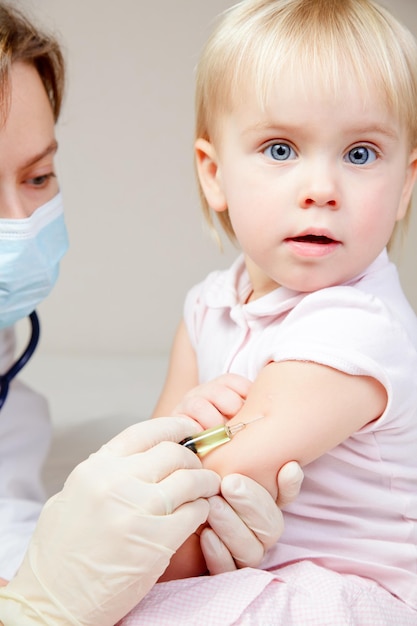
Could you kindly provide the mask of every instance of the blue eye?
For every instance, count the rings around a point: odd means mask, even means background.
[[[295,158],[295,153],[292,147],[285,143],[274,143],[265,148],[264,153],[267,156],[277,161],[284,161]]]
[[[348,151],[346,158],[351,163],[357,165],[364,165],[372,162],[376,160],[377,156],[376,152],[372,149],[368,147],[364,146],[357,146]]]

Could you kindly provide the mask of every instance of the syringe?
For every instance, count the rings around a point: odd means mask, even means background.
[[[196,454],[201,457],[205,455],[213,449],[230,441],[235,434],[243,429],[254,421],[262,418],[260,417],[247,423],[223,424],[217,426],[203,431],[193,436],[186,438],[180,442],[180,444],[187,447]]]

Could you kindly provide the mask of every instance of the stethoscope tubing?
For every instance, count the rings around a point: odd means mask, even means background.
[[[2,408],[6,400],[9,390],[10,383],[27,363],[36,349],[40,336],[40,325],[38,316],[35,310],[29,316],[31,327],[31,337],[25,349],[21,355],[9,369],[4,374],[0,375],[0,409]]]

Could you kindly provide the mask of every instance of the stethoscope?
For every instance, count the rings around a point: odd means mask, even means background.
[[[0,409],[2,408],[6,400],[9,390],[10,383],[31,358],[38,344],[40,333],[40,323],[36,311],[34,311],[28,316],[31,324],[31,336],[27,346],[21,355],[9,369],[5,373],[0,375]]]

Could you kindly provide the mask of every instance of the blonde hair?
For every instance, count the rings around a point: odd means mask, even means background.
[[[10,92],[10,77],[12,64],[20,61],[34,66],[39,74],[51,105],[55,121],[57,121],[60,113],[63,97],[65,74],[64,60],[58,43],[55,38],[41,31],[36,27],[19,11],[7,3],[0,2],[0,121],[7,117]]]
[[[244,0],[225,12],[222,20],[206,44],[197,69],[196,98],[196,136],[211,141],[215,140],[219,117],[230,112],[242,96],[243,88],[249,86],[258,97],[261,107],[266,103],[269,91],[280,72],[284,69],[307,85],[317,85],[329,95],[340,93],[347,81],[357,80],[365,96],[372,93],[385,101],[389,110],[403,122],[408,133],[410,148],[417,147],[417,44],[412,34],[385,9],[370,0]],[[228,211],[218,214],[221,225],[231,240],[235,238]],[[215,231],[212,213],[200,188],[204,214],[211,228]]]

